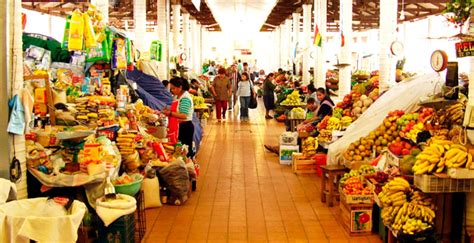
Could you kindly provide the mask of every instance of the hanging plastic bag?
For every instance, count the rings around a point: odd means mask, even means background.
[[[132,64],[133,60],[133,51],[130,39],[127,38],[126,40],[126,44],[127,60],[127,65],[128,65]]]
[[[83,14],[84,28],[85,44],[86,48],[92,48],[97,46],[96,43],[96,38],[92,23],[90,16],[86,13],[87,14]]]
[[[70,51],[79,51],[83,49],[84,29],[84,19],[82,15],[83,15],[81,11],[76,9],[76,10],[72,13],[70,22],[69,31],[68,43],[67,43],[69,52]]]
[[[113,43],[113,50],[112,65],[112,69],[126,70],[127,66],[126,44],[124,39],[116,38]]]
[[[25,123],[24,109],[22,104],[18,95],[14,95],[14,96],[9,102],[9,107],[11,111],[10,119],[8,125],[7,132],[19,135],[24,135]]]
[[[65,28],[64,32],[62,45],[62,49],[66,50],[68,49],[69,33],[70,29],[70,25],[71,15],[70,15],[66,17],[66,21]]]
[[[101,44],[99,43],[98,42],[96,47],[88,48],[87,49],[87,54],[86,61],[89,62],[103,61],[106,62],[110,61],[110,55],[108,55],[108,43],[107,41],[103,41]]]

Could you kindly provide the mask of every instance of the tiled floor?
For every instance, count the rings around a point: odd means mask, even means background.
[[[263,144],[278,144],[278,136],[284,129],[283,125],[273,120],[265,120],[261,104],[258,110],[251,110],[251,123],[241,123],[234,117],[221,124],[211,119],[206,126],[202,146],[197,158],[201,166],[201,174],[198,181],[198,188],[184,206],[172,206],[166,205],[160,209],[147,209],[147,231],[144,242],[308,242],[381,242],[377,236],[350,237],[339,222],[338,207],[329,208],[320,202],[319,184],[320,180],[316,175],[295,175],[289,166],[280,165],[277,156],[264,150]]]

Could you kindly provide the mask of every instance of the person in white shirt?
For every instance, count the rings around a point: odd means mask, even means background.
[[[238,87],[237,94],[240,98],[240,109],[241,121],[249,121],[249,105],[251,97],[252,88],[253,86],[251,82],[252,82],[249,78],[249,74],[245,72],[244,71],[241,75],[241,80],[238,84]]]

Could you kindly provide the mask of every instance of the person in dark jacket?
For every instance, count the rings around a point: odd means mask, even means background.
[[[273,82],[274,78],[274,74],[270,72],[266,78],[263,84],[263,98],[264,104],[266,111],[265,118],[267,119],[271,119],[274,117],[270,116],[270,111],[274,109],[275,108],[275,104],[274,91],[276,87],[276,86]]]
[[[331,99],[328,92],[327,93],[326,89],[320,87],[320,88],[317,89],[317,97],[320,103],[320,105],[317,112],[317,117],[321,119],[328,115],[332,115],[332,112],[334,107],[334,103]]]

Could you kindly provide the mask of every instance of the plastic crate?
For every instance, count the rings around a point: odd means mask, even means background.
[[[135,215],[133,212],[132,214],[126,215],[121,217],[115,221],[106,228],[101,220],[99,220],[99,242],[104,243],[111,243],[120,242],[135,243]]]
[[[444,193],[465,192],[472,192],[472,179],[462,179],[442,178],[432,175],[415,175],[414,179],[414,183],[416,187],[417,187],[421,190],[426,193]]]

